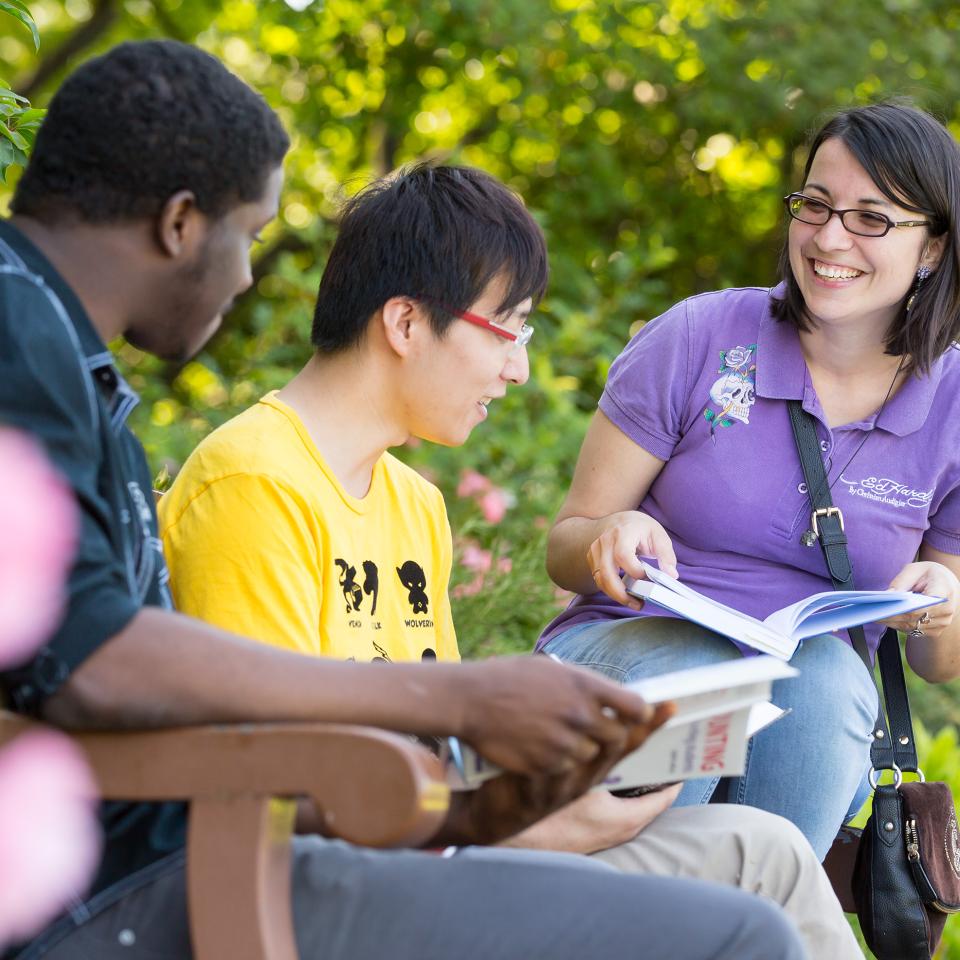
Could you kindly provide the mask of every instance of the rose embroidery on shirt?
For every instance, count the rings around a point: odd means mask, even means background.
[[[718,371],[720,375],[710,389],[711,404],[707,405],[703,413],[704,417],[709,424],[712,437],[715,443],[717,427],[729,427],[738,421],[749,425],[749,412],[755,401],[756,392],[756,364],[753,359],[756,351],[756,343],[748,346],[737,346],[720,352],[721,365]]]

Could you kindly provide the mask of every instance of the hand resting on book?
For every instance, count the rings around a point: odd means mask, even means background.
[[[596,587],[618,602],[633,609],[642,609],[643,601],[626,593],[621,578],[621,571],[638,578],[645,576],[639,558],[643,556],[655,558],[660,568],[672,576],[677,576],[676,559],[670,538],[663,526],[651,517],[638,511],[625,511],[608,517],[609,525],[589,546],[586,559]]]
[[[662,702],[653,707],[647,722],[630,725],[625,740],[600,747],[593,759],[574,765],[562,773],[528,775],[499,771],[495,776],[484,780],[474,789],[453,792],[447,820],[432,842],[436,845],[492,844],[508,839],[558,811],[566,808],[593,786],[602,783],[619,761],[639,748],[651,734],[664,724],[676,712],[673,702]]]
[[[592,791],[508,840],[502,845],[587,854],[629,842],[672,804],[681,788],[681,784],[675,784],[639,797],[624,798],[615,796],[604,790]]]
[[[907,614],[885,621],[886,625],[907,633],[905,652],[911,668],[921,677],[929,682],[941,682],[948,681],[960,675],[960,622],[956,616],[960,603],[960,558],[944,553],[922,543],[918,562],[907,564],[892,581],[890,588],[927,593],[943,597],[943,602],[926,611],[930,619],[918,625],[919,613]],[[918,627],[921,632],[912,634]]]
[[[956,612],[960,595],[960,583],[955,575],[943,564],[932,562],[915,562],[905,566],[891,583],[889,589],[915,592],[944,598],[943,602],[926,610],[927,617],[921,629],[927,637],[936,638],[952,621]],[[885,621],[885,625],[906,633],[914,629],[917,625],[918,613],[909,613]]]

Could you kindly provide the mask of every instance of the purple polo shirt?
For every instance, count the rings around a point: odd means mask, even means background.
[[[907,379],[878,416],[829,429],[810,378],[795,329],[772,318],[770,302],[781,288],[740,288],[708,293],[685,300],[643,327],[613,364],[599,407],[628,437],[666,464],[637,508],[659,521],[672,537],[680,579],[698,591],[760,619],[810,594],[832,589],[821,549],[800,544],[811,510],[784,401],[797,398],[816,419],[834,502],[843,512],[856,585],[861,589],[884,589],[924,543],[944,552],[960,555],[960,349],[954,346],[936,361],[928,376]],[[538,647],[577,623],[668,613],[653,606],[637,614],[600,593],[578,597],[544,629]],[[876,650],[881,629],[866,627],[870,650]]]

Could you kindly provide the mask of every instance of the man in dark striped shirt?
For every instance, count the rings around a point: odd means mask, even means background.
[[[596,676],[537,657],[471,664],[358,664],[297,656],[224,633],[171,611],[144,453],[124,422],[137,397],[117,373],[106,345],[119,336],[161,358],[192,356],[215,330],[232,299],[250,285],[249,245],[277,211],[287,137],[268,105],[211,57],[182,43],[150,42],[123,45],[78,69],[55,96],[13,201],[13,219],[0,226],[0,420],[36,435],[73,488],[82,519],[79,551],[69,579],[67,615],[55,634],[31,661],[0,676],[5,704],[61,726],[139,727],[276,719],[364,723],[424,735],[458,735],[510,773],[455,801],[437,844],[494,842],[574,799],[649,732],[656,720],[641,700]],[[804,955],[795,932],[772,905],[744,893],[687,880],[632,876],[570,858],[514,851],[441,858],[417,851],[369,852],[314,836],[294,842],[294,914],[300,955],[311,958],[575,958],[598,956],[793,960]],[[187,811],[180,805],[107,804],[102,811],[106,848],[90,897],[10,955],[31,958],[190,957],[184,886],[183,842]]]

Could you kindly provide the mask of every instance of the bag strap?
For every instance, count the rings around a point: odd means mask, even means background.
[[[804,410],[800,401],[789,400],[788,410],[811,505],[811,528],[806,537],[814,537],[821,546],[834,589],[854,589],[853,570],[848,554],[842,512],[833,505],[828,478],[824,467],[815,419]],[[888,628],[882,636],[878,651],[882,693],[871,749],[871,762],[875,770],[895,768],[916,773],[919,769],[908,697],[897,632]],[[874,680],[874,670],[862,625],[847,629],[853,645]]]
[[[887,714],[892,737],[886,753],[881,755],[884,766],[880,767],[874,764],[875,769],[891,769],[888,752],[892,749],[894,764],[902,771],[919,772],[919,766],[898,633],[892,629],[886,629],[882,637],[878,652],[879,667],[884,689]]]

